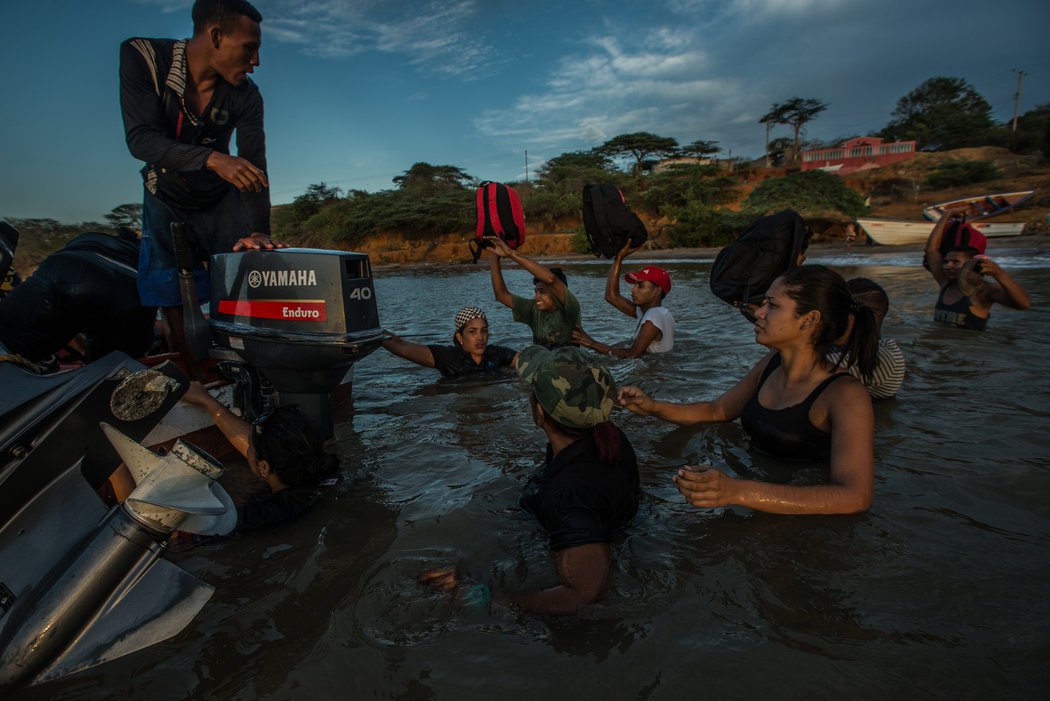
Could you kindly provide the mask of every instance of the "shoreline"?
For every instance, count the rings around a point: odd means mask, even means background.
[[[1007,249],[1012,251],[1029,249],[1034,254],[1047,252],[1050,248],[1050,231],[1007,237],[996,237],[988,239],[988,249],[993,257],[995,251]],[[644,250],[634,253],[632,257],[650,260],[668,260],[682,258],[715,258],[721,249],[717,247],[688,247]],[[440,260],[387,263],[373,263],[372,268],[376,270],[403,270],[455,268],[472,264],[466,254],[462,260]],[[849,255],[882,254],[896,252],[922,252],[926,244],[915,243],[898,245],[854,245]],[[529,255],[530,259],[541,262],[558,261],[573,262],[588,261],[607,262],[611,263],[611,259],[598,258],[592,254],[573,253],[548,253]],[[844,242],[822,241],[810,244],[807,252],[811,256],[847,252]],[[477,264],[480,269],[488,269],[487,257],[483,257]],[[504,265],[517,267],[513,262]]]

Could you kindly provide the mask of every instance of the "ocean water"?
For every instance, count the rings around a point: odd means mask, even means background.
[[[215,595],[186,631],[166,642],[71,678],[9,695],[13,699],[532,699],[545,692],[578,699],[787,698],[1044,698],[1050,676],[1050,394],[1046,376],[1050,345],[1050,255],[1017,249],[998,259],[1033,295],[1032,311],[995,310],[984,334],[940,328],[930,322],[937,288],[914,254],[874,250],[810,259],[882,282],[892,299],[883,334],[898,340],[908,359],[908,377],[898,398],[876,403],[876,495],[870,513],[843,517],[785,517],[734,508],[696,510],[683,502],[670,478],[682,463],[711,462],[737,474],[762,474],[778,468],[771,460],[752,453],[738,424],[683,428],[624,413],[615,416],[639,454],[644,496],[633,524],[614,545],[610,588],[604,600],[572,618],[536,617],[498,606],[486,611],[458,611],[442,594],[416,584],[419,572],[451,563],[509,589],[550,586],[558,580],[541,529],[516,508],[517,496],[543,456],[544,435],[530,423],[526,397],[513,378],[456,384],[380,350],[356,366],[353,401],[338,414],[337,437],[344,477],[311,512],[285,527],[175,549],[170,558],[216,587]],[[671,272],[674,286],[665,303],[678,320],[674,353],[609,365],[619,382],[639,385],[667,400],[710,399],[731,386],[764,352],[739,314],[711,296],[707,286],[710,260],[658,261]],[[488,311],[493,343],[523,348],[530,334],[493,300],[485,265],[436,270],[377,270],[376,292],[384,327],[424,343],[451,343],[453,313],[475,303]],[[564,265],[592,336],[607,342],[628,339],[635,323],[601,301],[608,261],[572,262]],[[505,273],[511,290],[527,295],[531,277],[513,268]]]

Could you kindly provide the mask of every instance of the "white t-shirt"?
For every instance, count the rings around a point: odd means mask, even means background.
[[[672,314],[664,306],[656,306],[643,313],[640,308],[636,307],[636,315],[638,321],[633,338],[636,338],[645,322],[649,321],[659,329],[662,335],[648,346],[645,352],[654,353],[664,353],[672,350],[674,345],[674,334],[675,324]]]

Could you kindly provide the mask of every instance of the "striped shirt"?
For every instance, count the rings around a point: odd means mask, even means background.
[[[879,338],[876,364],[871,381],[864,384],[872,398],[879,399],[890,398],[896,395],[902,385],[905,374],[905,360],[902,352],[895,340]],[[855,367],[846,367],[850,374],[864,382],[859,369]],[[839,352],[834,352],[828,355],[829,362],[836,363],[839,358]]]

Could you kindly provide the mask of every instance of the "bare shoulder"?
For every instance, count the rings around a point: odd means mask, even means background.
[[[871,398],[866,387],[859,379],[848,374],[843,374],[831,383],[821,398],[825,400],[829,413],[834,413],[838,410],[854,411],[858,409],[863,411],[872,412]]]

